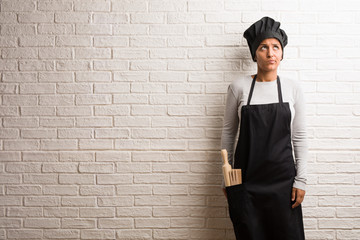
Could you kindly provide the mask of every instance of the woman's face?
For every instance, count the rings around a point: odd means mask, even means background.
[[[262,41],[256,50],[255,59],[257,62],[258,68],[259,70],[267,72],[272,71],[276,71],[282,59],[282,48],[280,42],[275,38],[269,38]]]

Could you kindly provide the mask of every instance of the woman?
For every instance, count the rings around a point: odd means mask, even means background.
[[[277,73],[278,67],[283,57],[283,52],[287,42],[287,35],[280,27],[280,23],[268,17],[264,17],[252,25],[244,32],[244,36],[247,40],[253,61],[257,62],[257,74],[236,80],[229,86],[228,90],[222,137],[222,149],[227,149],[229,160],[234,167],[242,169],[242,178],[243,184],[224,188],[224,192],[228,199],[230,216],[234,227],[235,234],[237,239],[268,240],[295,240],[304,239],[304,233],[301,204],[305,196],[307,145],[305,123],[305,105],[302,91],[298,83],[290,79],[280,79]],[[240,121],[240,129],[236,149],[234,154],[235,139]]]

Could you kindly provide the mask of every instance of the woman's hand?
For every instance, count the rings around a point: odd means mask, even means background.
[[[295,201],[295,202],[292,206],[292,208],[296,208],[298,206],[303,202],[305,194],[305,191],[297,188],[295,188],[293,186],[292,191],[291,201]]]
[[[224,188],[222,188],[224,194],[227,199],[227,196],[226,189]]]

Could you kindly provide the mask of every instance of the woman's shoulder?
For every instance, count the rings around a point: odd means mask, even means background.
[[[301,85],[300,81],[297,80],[297,79],[286,76],[282,77],[280,75],[281,85],[282,85],[286,88],[292,89],[296,91],[297,90],[301,90]]]
[[[243,92],[243,89],[246,89],[251,85],[252,79],[251,75],[242,75],[237,77],[231,82],[232,83],[228,86],[233,90],[234,93],[239,93]]]

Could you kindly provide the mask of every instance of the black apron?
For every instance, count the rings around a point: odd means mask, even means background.
[[[289,107],[289,103],[284,103],[282,97],[280,80],[277,76],[277,83],[279,103],[252,105],[250,103],[256,80],[256,74],[251,86],[247,104],[241,107],[241,116],[240,133],[235,154],[234,168],[242,168],[243,184],[234,186],[226,187],[229,207],[229,212],[234,228],[236,239],[247,240],[304,240],[304,231],[301,205],[292,210],[291,206],[294,202],[291,201],[291,197],[292,187],[296,173],[292,152],[291,135],[290,124],[291,126],[291,112]]]

